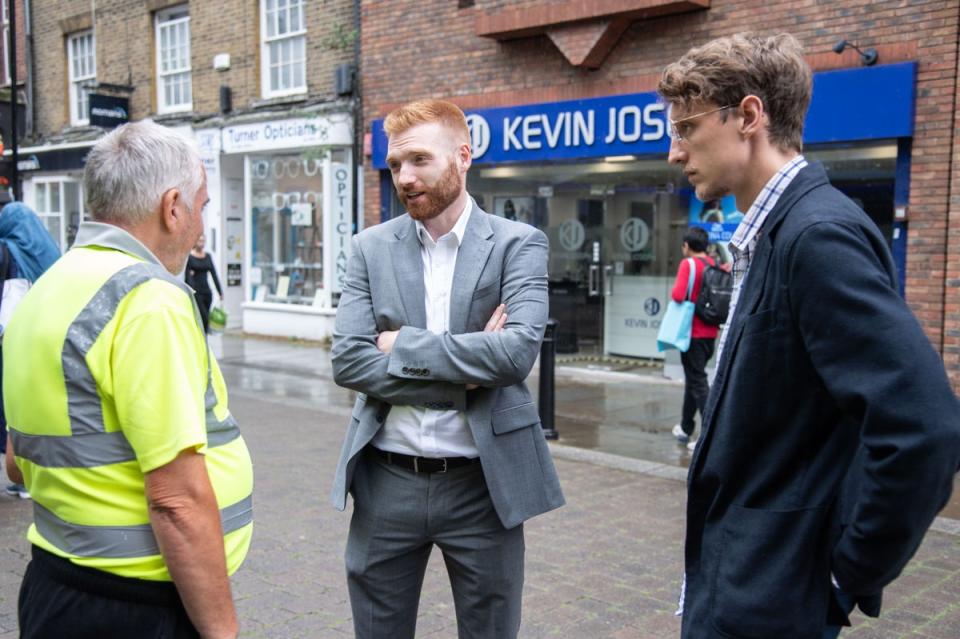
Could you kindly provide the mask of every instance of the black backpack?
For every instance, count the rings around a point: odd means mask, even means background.
[[[728,317],[733,287],[733,278],[732,274],[698,257],[704,266],[701,287],[695,305],[695,314],[706,324],[718,326],[724,323]]]

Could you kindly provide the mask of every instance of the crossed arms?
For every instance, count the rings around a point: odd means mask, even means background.
[[[377,324],[378,312],[374,305],[364,244],[355,237],[336,320],[332,352],[333,370],[336,383],[394,405],[427,405],[442,401],[457,411],[466,409],[466,391],[475,386],[496,387],[519,383],[526,378],[537,356],[547,316],[547,267],[548,243],[543,233],[531,228],[529,233],[514,239],[504,254],[501,269],[500,304],[482,330],[454,335],[448,332],[435,334],[422,327],[404,326],[398,331],[381,331]],[[420,368],[419,374],[405,372],[411,365]]]

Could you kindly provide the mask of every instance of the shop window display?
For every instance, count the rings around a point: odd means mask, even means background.
[[[311,304],[323,287],[323,174],[324,158],[300,153],[249,158],[250,165],[252,245],[251,295],[255,301],[292,304]]]

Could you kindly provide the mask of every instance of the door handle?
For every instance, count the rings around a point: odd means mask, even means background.
[[[593,297],[600,295],[600,285],[599,281],[600,277],[600,268],[598,264],[591,264],[589,268],[588,281],[588,296]]]
[[[613,293],[613,267],[610,265],[605,265],[603,269],[603,280],[604,296],[610,297]]]

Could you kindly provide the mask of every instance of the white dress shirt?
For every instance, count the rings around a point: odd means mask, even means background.
[[[381,450],[424,457],[475,457],[479,455],[464,412],[450,410],[436,410],[408,405],[394,405],[389,413],[385,423],[372,441],[373,446]],[[437,335],[449,330],[451,292],[457,256],[472,208],[472,200],[468,200],[466,207],[451,231],[435,241],[420,221],[415,222],[422,254],[427,329]]]

